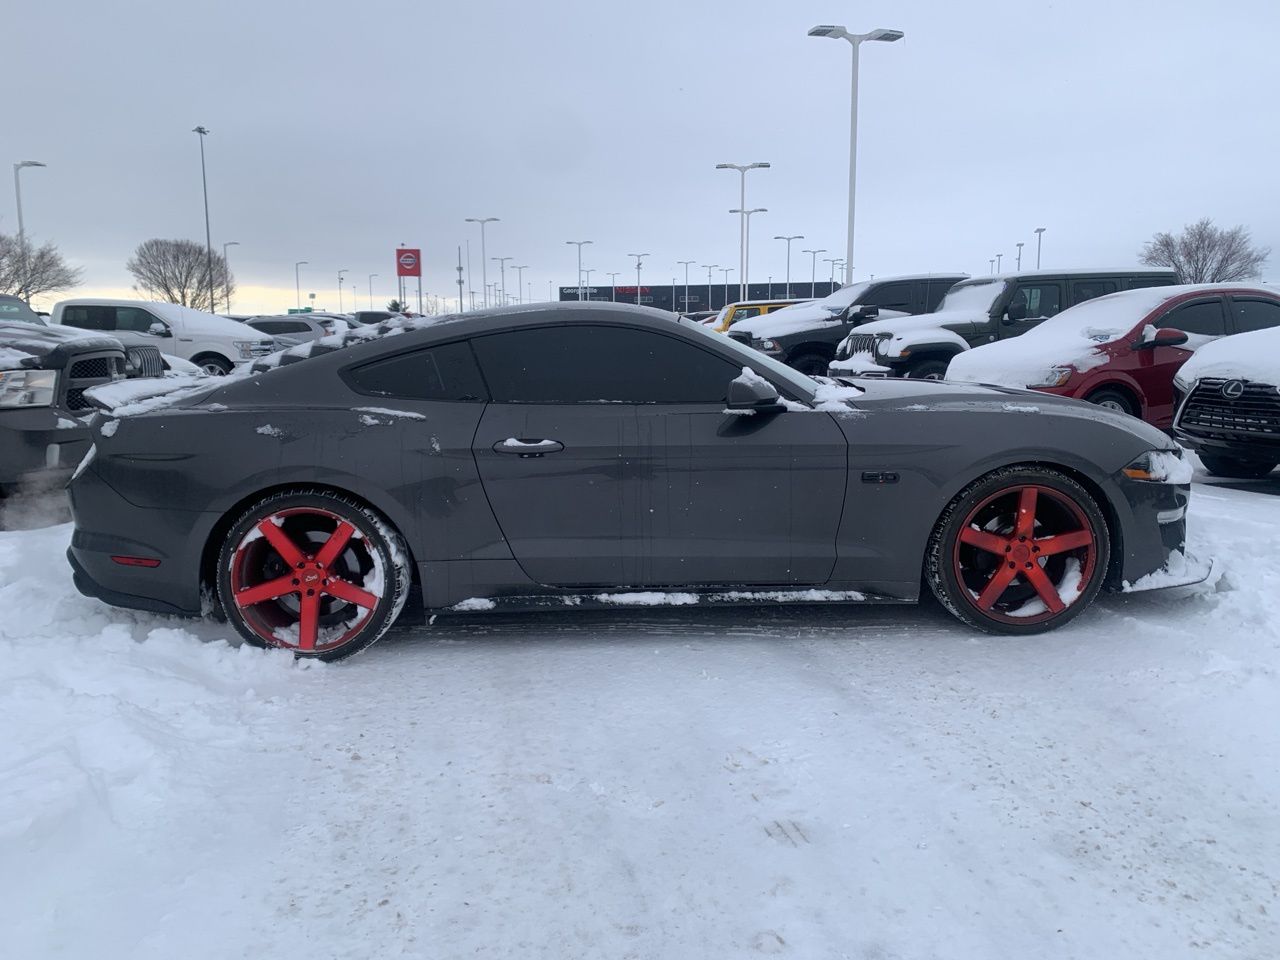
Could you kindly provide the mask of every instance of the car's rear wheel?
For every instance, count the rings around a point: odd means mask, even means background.
[[[942,358],[941,360],[926,360],[915,363],[908,368],[906,376],[913,379],[936,380],[944,380],[950,361]]]
[[[960,620],[987,632],[1029,634],[1056,628],[1075,618],[1092,601],[1102,586],[1110,556],[1110,537],[1105,518],[1092,495],[1075,480],[1055,470],[1030,466],[1002,468],[972,483],[951,502],[934,528],[926,555],[925,578],[941,603]]]
[[[793,358],[789,361],[789,365],[804,375],[813,376],[823,376],[827,374],[830,358],[819,353],[806,353]]]
[[[1084,399],[1088,402],[1109,409],[1132,416],[1139,416],[1138,410],[1131,397],[1123,391],[1112,388],[1102,388],[1091,393]]]
[[[230,528],[219,553],[217,587],[222,610],[239,633],[253,645],[291,649],[296,655],[329,661],[343,659],[368,647],[385,633],[402,610],[412,580],[406,544],[383,517],[355,500],[333,492],[303,489],[273,493],[249,508]]]
[[[1239,479],[1259,479],[1268,476],[1277,466],[1276,461],[1255,460],[1201,453],[1199,457],[1205,468],[1209,473],[1216,476]]]

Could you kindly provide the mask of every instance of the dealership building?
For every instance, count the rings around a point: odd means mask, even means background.
[[[789,297],[786,284],[782,282],[749,284],[746,298],[740,297],[740,284],[691,284],[686,288],[684,284],[612,286],[591,285],[559,287],[559,301],[585,300],[636,303],[669,311],[687,313],[719,309],[727,303],[732,303],[741,300],[804,299],[821,298],[838,289],[840,285],[825,281],[812,284],[795,282],[791,283]]]

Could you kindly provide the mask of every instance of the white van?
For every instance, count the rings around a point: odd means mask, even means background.
[[[162,353],[190,361],[212,375],[226,375],[239,365],[274,352],[276,348],[271,338],[239,322],[174,304],[136,300],[115,300],[85,298],[60,301],[53,308],[51,323],[108,333],[123,343],[125,347],[149,345],[157,347]]]

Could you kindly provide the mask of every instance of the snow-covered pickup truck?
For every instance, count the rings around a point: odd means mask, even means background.
[[[47,325],[17,297],[0,296],[0,500],[25,488],[48,486],[65,479],[81,460],[91,443],[86,415],[93,411],[83,392],[90,387],[131,376],[159,376],[165,363],[155,348],[134,348],[127,352],[116,338]]]
[[[892,376],[942,380],[952,357],[973,347],[1018,336],[1064,309],[1102,295],[1135,288],[1171,285],[1178,281],[1172,270],[1080,270],[1076,271],[1037,271],[966,280],[952,287],[933,314],[877,320],[852,330],[840,345],[830,371],[832,375]]]

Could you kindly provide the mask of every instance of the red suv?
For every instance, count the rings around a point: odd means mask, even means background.
[[[1124,291],[1089,301],[1060,313],[1019,338],[981,346],[952,358],[946,378],[1029,388],[1091,402],[1142,418],[1157,427],[1171,428],[1174,411],[1173,376],[1196,348],[1221,336],[1280,326],[1280,292],[1264,287],[1221,284],[1173,286]]]

